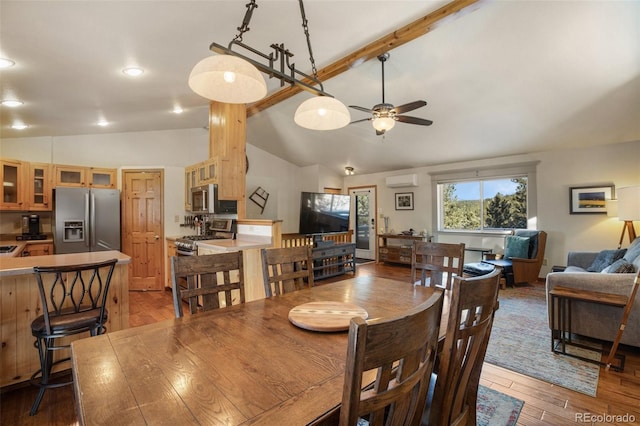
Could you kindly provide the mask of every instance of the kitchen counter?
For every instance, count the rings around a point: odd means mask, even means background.
[[[33,347],[34,339],[31,333],[31,322],[41,314],[42,308],[38,287],[33,269],[34,266],[56,266],[97,262],[117,258],[118,262],[113,273],[107,299],[108,319],[106,327],[109,332],[129,328],[129,269],[130,257],[118,251],[94,252],[22,257],[6,257],[0,258],[0,332],[2,344],[0,351],[0,387],[11,385],[28,380],[32,373],[39,368],[38,351]],[[27,244],[34,241],[13,241],[14,245]],[[62,350],[54,359],[59,359],[69,352]],[[88,336],[88,333],[67,338],[71,340]],[[62,363],[57,370],[68,368],[68,363]]]
[[[12,252],[8,253],[0,253],[0,259],[10,258],[15,257],[20,257],[20,254],[27,245],[34,244],[53,244],[53,238],[48,238],[44,240],[36,240],[16,241],[15,237],[11,238],[3,235],[0,239],[0,246],[18,246]]]
[[[239,236],[237,239],[218,239],[198,241],[196,243],[199,249],[218,251],[231,252],[240,250],[257,249],[267,248],[272,246],[272,241],[270,237],[260,237],[254,236],[250,238],[244,238]]]

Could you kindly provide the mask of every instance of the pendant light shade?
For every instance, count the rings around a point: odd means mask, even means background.
[[[372,125],[377,131],[381,132],[385,132],[391,129],[395,126],[395,121],[393,118],[389,117],[377,117],[372,120]]]
[[[196,93],[208,99],[220,102],[238,104],[255,102],[265,97],[267,93],[267,87],[263,76],[256,67],[243,59],[229,55],[216,55],[208,57],[197,63],[191,72],[188,82],[190,88]]]
[[[349,124],[351,119],[350,114],[346,106],[341,102],[334,98],[327,96],[317,96],[304,101],[297,109],[293,120],[300,126],[313,130],[331,130],[341,128]]]

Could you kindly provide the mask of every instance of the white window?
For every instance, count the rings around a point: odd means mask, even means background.
[[[434,215],[436,228],[440,232],[503,232],[514,229],[535,228],[535,163],[510,167],[481,170],[440,173],[432,177],[433,186],[437,199]]]

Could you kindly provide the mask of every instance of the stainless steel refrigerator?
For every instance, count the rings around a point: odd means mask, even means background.
[[[120,250],[121,246],[120,211],[120,191],[116,189],[62,188],[54,188],[54,209],[53,226],[55,231],[54,240],[54,250],[55,254],[116,250]]]

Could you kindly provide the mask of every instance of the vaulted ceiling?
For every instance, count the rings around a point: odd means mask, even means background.
[[[399,123],[383,136],[377,136],[368,121],[321,133],[301,128],[292,121],[296,107],[311,95],[305,91],[265,107],[249,106],[247,142],[300,166],[320,164],[339,172],[348,164],[361,174],[505,155],[640,140],[640,1],[465,1],[463,10],[429,25],[429,32],[390,50],[390,58],[385,65],[386,101],[398,105],[421,99],[429,104],[406,114],[434,121],[430,127]],[[16,66],[0,71],[1,99],[19,98],[25,104],[17,108],[0,107],[1,138],[73,135],[207,127],[208,101],[191,92],[186,82],[192,66],[207,55],[210,42],[226,45],[235,35],[245,13],[245,1],[41,1],[3,0],[0,4],[0,56],[14,59]],[[358,50],[448,5],[445,1],[306,0],[305,5],[315,60],[320,71],[346,57],[359,58]],[[310,69],[297,0],[259,0],[244,42],[266,53],[271,43],[282,43],[295,54],[296,67],[309,73]],[[370,107],[382,101],[380,63],[374,59],[350,62],[347,70],[323,82],[325,90],[348,105]],[[133,64],[145,68],[145,75],[132,80],[120,71]],[[351,109],[352,121],[368,117],[365,113]],[[23,131],[9,128],[19,120],[30,126]],[[270,93],[280,90],[275,79],[270,79]],[[104,128],[95,124],[102,117],[111,123]],[[175,105],[185,109],[181,115],[171,113]],[[400,40],[410,39],[412,35],[395,33]]]

